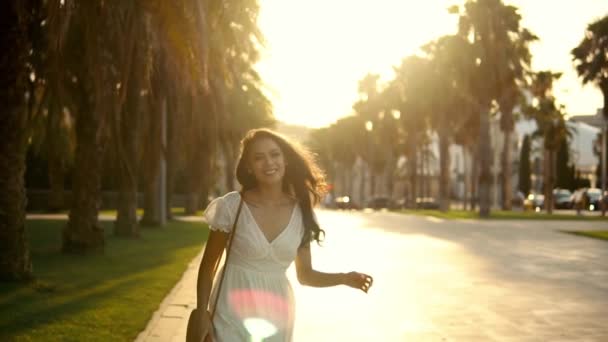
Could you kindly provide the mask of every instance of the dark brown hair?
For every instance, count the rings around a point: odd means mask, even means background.
[[[295,196],[302,210],[305,233],[300,246],[305,246],[315,239],[318,243],[322,240],[321,236],[324,232],[315,220],[313,214],[313,207],[320,202],[321,198],[326,192],[325,176],[317,164],[313,154],[305,148],[281,135],[268,129],[254,129],[249,131],[241,141],[241,151],[236,170],[236,176],[244,191],[257,187],[257,181],[254,175],[247,172],[247,157],[254,142],[264,138],[268,138],[274,141],[282,151],[286,165],[282,186],[284,191]]]

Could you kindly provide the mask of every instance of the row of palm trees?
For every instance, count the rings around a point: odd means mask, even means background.
[[[570,136],[565,123],[563,106],[558,105],[552,93],[553,82],[562,74],[550,71],[533,72],[529,45],[539,38],[521,25],[521,17],[516,7],[507,5],[500,0],[468,0],[462,7],[453,6],[448,10],[459,17],[457,34],[443,36],[422,46],[419,53],[404,58],[399,66],[394,67],[394,78],[380,85],[378,75],[368,74],[359,83],[360,99],[352,106],[356,115],[340,119],[330,127],[317,130],[311,139],[328,170],[329,175],[337,181],[349,173],[357,157],[361,157],[370,167],[372,178],[386,167],[394,168],[397,154],[407,157],[409,201],[415,201],[418,192],[421,150],[429,144],[431,132],[435,132],[439,141],[439,202],[441,210],[449,210],[449,178],[450,163],[448,147],[452,144],[462,145],[466,155],[471,155],[473,162],[471,185],[466,187],[471,199],[478,193],[479,212],[482,217],[490,216],[491,152],[489,119],[498,116],[500,128],[504,134],[501,155],[501,201],[503,209],[510,210],[512,201],[511,166],[512,136],[516,119],[521,115],[536,121],[538,129],[534,136],[543,139],[545,204],[548,211],[552,210],[552,191],[555,182],[554,175],[555,156],[561,142]],[[608,16],[589,25],[581,44],[572,51],[578,73],[584,77],[583,81],[599,84],[606,102],[608,95]]]
[[[44,154],[49,163],[50,203],[52,208],[61,208],[64,179],[67,166],[72,165],[72,197],[69,210],[69,220],[62,233],[62,252],[79,253],[104,248],[104,233],[98,222],[101,174],[104,169],[113,169],[118,187],[118,211],[113,233],[127,237],[138,237],[140,224],[136,216],[138,183],[144,186],[144,225],[158,223],[158,179],[164,159],[167,163],[167,186],[170,190],[178,171],[186,175],[189,190],[187,211],[194,212],[201,206],[218,173],[217,156],[221,150],[225,156],[227,168],[232,169],[240,138],[249,128],[273,125],[272,106],[263,93],[261,79],[252,66],[258,61],[263,38],[257,26],[258,5],[256,0],[234,0],[124,1],[33,0],[29,1],[8,1],[2,5],[3,26],[0,35],[6,52],[0,63],[2,82],[2,121],[0,132],[0,279],[28,279],[31,275],[31,263],[25,229],[26,197],[24,183],[25,157],[28,147]]]

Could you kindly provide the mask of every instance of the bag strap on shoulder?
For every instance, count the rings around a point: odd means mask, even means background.
[[[232,243],[233,242],[236,230],[238,218],[239,218],[243,203],[242,193],[239,192],[240,198],[239,204],[235,218],[232,227],[232,229],[229,235],[228,243],[226,249],[226,260],[219,280],[217,293],[215,301],[211,313],[210,311],[212,321],[217,307],[217,305],[219,300],[223,282],[225,276],[226,266],[229,260]]]

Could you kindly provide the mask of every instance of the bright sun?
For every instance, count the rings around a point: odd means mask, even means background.
[[[352,104],[357,96],[357,82],[368,72],[378,73],[385,79],[392,77],[392,66],[398,64],[402,58],[417,51],[418,47],[435,37],[452,32],[456,29],[456,18],[447,13],[447,5],[454,2],[437,0],[417,1],[395,0],[351,1],[343,0],[310,0],[306,1],[286,0],[260,0],[260,10],[259,24],[267,40],[266,48],[257,67],[269,88],[269,96],[274,104],[276,118],[282,121],[314,127],[324,126],[349,113],[348,104]]]
[[[368,72],[378,73],[384,81],[393,77],[392,67],[399,64],[403,57],[417,52],[420,46],[441,35],[455,33],[457,26],[457,16],[448,14],[447,7],[465,0],[259,0],[260,8],[259,25],[268,42],[257,67],[268,89],[267,93],[274,106],[275,116],[281,121],[313,127],[326,126],[351,112],[351,106],[357,98],[357,82]],[[582,87],[572,65],[570,51],[580,41],[589,22],[608,12],[608,3],[604,0],[579,0],[575,9],[567,2],[557,2],[553,0],[505,0],[519,8],[523,18],[522,24],[540,36],[541,40],[532,46],[533,68],[537,70],[550,69],[565,72],[556,87],[559,102],[565,104],[570,114],[593,114],[602,105],[601,94],[594,86]]]

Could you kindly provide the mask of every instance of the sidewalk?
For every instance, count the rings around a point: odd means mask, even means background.
[[[160,305],[159,309],[155,312],[144,330],[139,334],[135,340],[137,342],[185,342],[186,336],[187,320],[192,309],[196,308],[196,285],[198,269],[203,254],[204,248],[189,264],[188,267],[180,280],[163,300]]]

